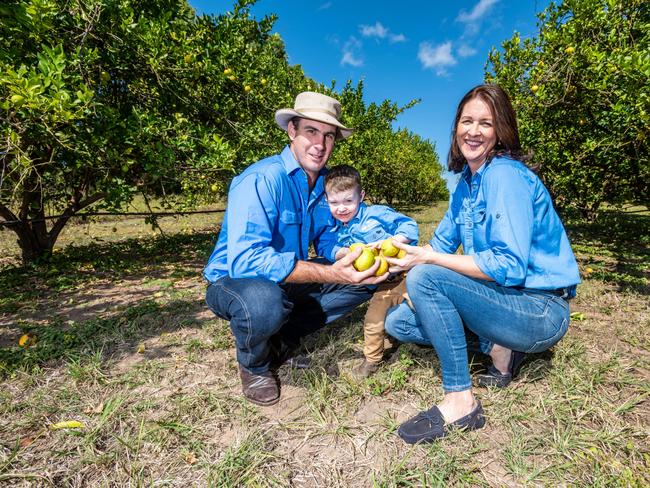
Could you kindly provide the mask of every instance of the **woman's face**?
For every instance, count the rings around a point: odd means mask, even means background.
[[[493,116],[488,105],[479,98],[473,98],[464,105],[456,130],[456,141],[472,172],[473,173],[481,167],[490,152],[496,144],[497,140],[496,132],[494,126]]]

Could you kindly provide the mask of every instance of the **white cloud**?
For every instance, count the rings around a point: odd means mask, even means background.
[[[332,7],[332,2],[330,1],[328,2],[326,2],[319,6],[317,10],[319,11],[328,9]]]
[[[462,44],[457,48],[457,52],[460,57],[464,58],[472,56],[477,53],[477,50],[466,44]]]
[[[437,74],[442,76],[447,74],[446,68],[458,64],[451,51],[452,45],[451,40],[439,45],[433,46],[427,42],[422,42],[419,47],[418,58],[422,64],[423,67],[427,69],[433,69]]]
[[[474,6],[470,12],[463,10],[460,11],[456,19],[458,21],[465,24],[466,35],[474,35],[478,33],[481,23],[489,11],[499,0],[479,0],[479,2]]]
[[[374,26],[366,25],[361,25],[360,28],[361,34],[365,37],[374,37],[385,38],[388,33],[388,29],[385,28],[380,22],[376,22]]]
[[[492,6],[500,0],[479,0],[479,2],[468,14],[465,10],[461,10],[457,18],[458,21],[465,23],[471,23],[482,20],[482,18]]]
[[[389,41],[394,43],[399,42],[404,42],[407,38],[402,34],[395,34],[391,33],[389,29],[385,27],[378,21],[373,25],[360,25],[360,32],[363,37],[375,37],[381,39],[388,39]]]
[[[340,62],[341,65],[345,65],[347,64],[355,67],[359,67],[363,65],[363,61],[360,55],[362,45],[360,41],[354,37],[350,37],[344,45],[342,50],[343,56]]]

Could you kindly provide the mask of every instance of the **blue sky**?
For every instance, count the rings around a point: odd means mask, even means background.
[[[537,34],[536,15],[548,5],[548,0],[468,0],[452,2],[447,1],[279,0],[259,0],[252,9],[253,16],[259,19],[272,12],[279,16],[273,30],[279,33],[285,42],[290,63],[301,65],[308,76],[327,85],[335,79],[339,90],[348,79],[364,81],[364,97],[366,102],[380,102],[386,98],[402,105],[413,99],[421,99],[421,103],[403,113],[396,122],[396,127],[404,127],[435,143],[442,165],[446,164],[450,132],[457,103],[465,92],[482,81],[488,52],[518,31],[524,38]],[[220,14],[232,9],[233,0],[188,0],[198,13]]]

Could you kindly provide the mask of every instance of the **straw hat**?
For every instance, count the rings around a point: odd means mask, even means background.
[[[339,138],[347,138],[352,134],[353,129],[345,127],[339,120],[341,113],[341,104],[335,99],[325,95],[313,92],[302,92],[296,97],[293,109],[281,109],[276,111],[275,116],[275,121],[280,128],[286,131],[289,121],[295,117],[299,117],[313,120],[333,125],[339,128]]]

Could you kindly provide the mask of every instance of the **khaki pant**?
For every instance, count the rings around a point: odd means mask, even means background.
[[[364,356],[368,362],[380,362],[383,358],[384,349],[389,346],[385,344],[386,336],[384,324],[388,309],[408,299],[406,288],[405,274],[402,274],[393,281],[381,283],[369,303],[368,309],[364,321]]]

